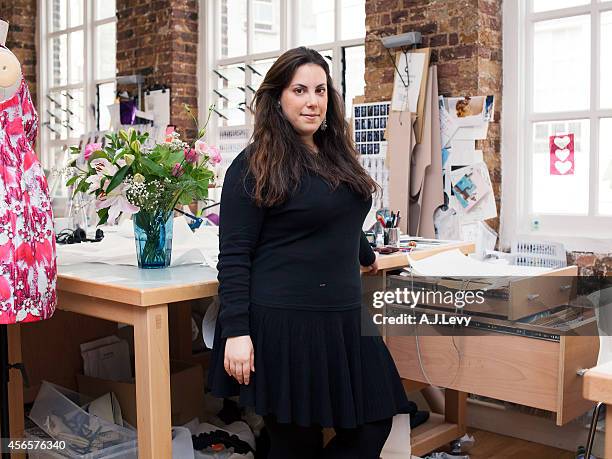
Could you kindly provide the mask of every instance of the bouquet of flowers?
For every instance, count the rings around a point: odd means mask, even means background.
[[[197,138],[192,144],[182,141],[176,131],[167,135],[164,142],[158,143],[147,149],[143,146],[149,137],[147,133],[140,133],[132,129],[106,135],[108,141],[104,147],[100,144],[89,144],[82,153],[78,147],[73,147],[72,153],[78,155],[69,164],[71,173],[66,185],[72,187],[75,194],[81,192],[93,195],[100,226],[109,220],[113,222],[123,213],[133,214],[135,233],[140,264],[141,255],[153,264],[169,264],[171,244],[168,249],[168,228],[171,239],[173,209],[178,205],[187,204],[208,198],[208,185],[214,177],[213,166],[221,161],[221,156],[217,148],[204,142],[204,138],[213,107],[211,106],[204,126],[198,130]],[[185,106],[188,112],[197,123],[189,107]],[[139,241],[144,244],[139,248]]]

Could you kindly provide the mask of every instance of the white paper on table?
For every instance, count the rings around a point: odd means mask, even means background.
[[[483,178],[486,185],[489,189],[477,203],[467,211],[465,211],[455,196],[450,196],[450,205],[457,211],[461,218],[462,224],[493,218],[497,216],[497,209],[487,166],[484,162],[478,163],[451,171],[449,175],[452,183],[456,183],[460,178],[470,172],[479,173]]]
[[[457,124],[450,116],[444,104],[444,99],[440,95],[439,100],[440,131],[441,139],[441,147],[444,148],[448,146],[451,140],[454,136],[459,126]]]
[[[466,256],[458,249],[445,251],[420,260],[415,260],[408,254],[409,263],[412,272],[417,275],[431,277],[441,277],[446,276],[486,278],[491,277],[532,276],[539,275],[552,269],[546,268],[511,265],[504,265],[488,263]]]
[[[484,222],[480,221],[461,225],[461,240],[474,242],[476,247],[474,255],[478,260],[483,260],[488,250],[493,252],[497,239],[497,233]]]
[[[65,266],[73,264],[88,262],[94,262],[119,265],[137,266],[137,260],[132,221],[127,220],[121,223],[115,232],[106,231],[103,241],[95,242],[57,246],[57,266]],[[218,254],[218,237],[213,227],[201,227],[196,233],[192,232],[188,225],[185,217],[176,217],[173,223],[173,241],[171,266],[190,264],[201,264],[205,263],[216,269],[215,258]]]
[[[413,113],[417,113],[418,98],[420,93],[421,83],[425,69],[425,63],[426,53],[420,52],[407,53],[397,52],[396,65],[401,73],[401,78],[397,71],[394,72],[394,81],[393,94],[391,104],[391,109],[397,111],[403,111],[407,110]],[[402,77],[404,81],[409,84],[407,88],[402,81]],[[408,67],[408,75],[406,75],[405,68]]]

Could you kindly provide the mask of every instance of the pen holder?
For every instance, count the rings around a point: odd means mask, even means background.
[[[399,228],[385,228],[384,231],[384,242],[386,246],[399,247]]]

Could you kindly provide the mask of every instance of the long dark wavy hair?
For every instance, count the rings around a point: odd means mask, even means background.
[[[344,103],[339,93],[335,90],[326,61],[317,51],[302,46],[286,52],[279,57],[269,70],[254,97],[252,105],[255,115],[255,125],[249,152],[249,170],[254,181],[253,198],[257,205],[267,207],[282,204],[299,185],[303,174],[308,171],[315,172],[321,177],[334,189],[343,183],[366,200],[379,188],[375,181],[368,175],[357,159],[358,155],[351,139],[348,124],[345,120]],[[290,84],[297,69],[304,64],[316,64],[326,72],[328,101],[326,116],[327,127],[324,131],[319,128],[314,135],[314,141],[319,151],[316,155],[304,144],[278,105],[283,90]]]

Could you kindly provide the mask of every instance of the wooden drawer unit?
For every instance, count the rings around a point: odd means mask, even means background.
[[[582,377],[577,375],[577,370],[592,367],[596,364],[599,346],[598,336],[561,336],[559,341],[543,340],[520,336],[475,332],[470,336],[387,336],[386,341],[402,378],[489,397],[555,412],[557,425],[563,425],[591,408],[593,403],[582,398]]]

